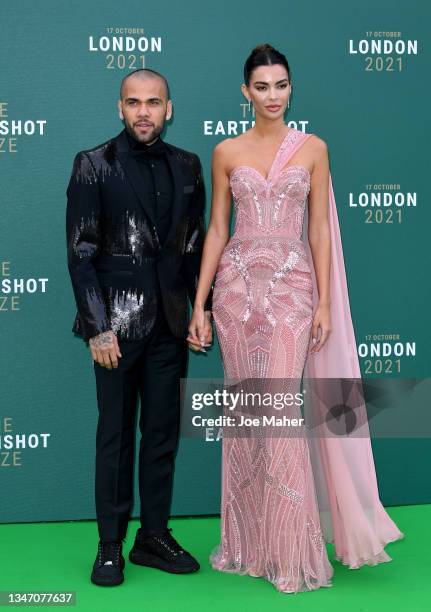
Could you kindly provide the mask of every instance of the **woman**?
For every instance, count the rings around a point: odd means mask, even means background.
[[[214,278],[213,315],[223,361],[225,381],[244,381],[255,390],[261,380],[266,391],[298,391],[302,375],[317,379],[361,378],[350,312],[341,243],[326,144],[321,138],[286,126],[283,119],[292,91],[289,66],[285,56],[267,44],[255,48],[245,63],[243,93],[255,111],[255,126],[242,135],[219,143],[214,149],[212,207],[188,341],[195,350],[203,349],[210,337],[202,308]],[[347,438],[328,435],[324,401],[314,398],[312,417],[323,416],[319,436],[309,440],[286,426],[281,437],[274,429],[241,430],[239,426],[224,430],[221,526],[221,544],[210,558],[214,569],[265,577],[280,591],[292,593],[330,586],[333,570],[326,553],[325,541],[334,541],[336,557],[353,569],[391,560],[383,548],[388,542],[404,537],[382,507],[379,498],[364,403],[355,406],[355,416],[359,418],[360,435]],[[235,206],[235,231],[229,241],[229,226],[231,195]],[[289,406],[288,417],[301,417],[300,406]],[[332,406],[342,388],[341,384],[330,390]],[[271,410],[259,405],[253,413],[261,417]],[[308,218],[308,236],[302,241],[305,214]]]

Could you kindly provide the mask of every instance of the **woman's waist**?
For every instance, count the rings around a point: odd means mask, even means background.
[[[304,271],[310,271],[311,269],[307,252],[305,245],[302,239],[297,237],[275,236],[268,237],[254,236],[242,237],[235,234],[231,236],[225,247],[221,257],[220,264],[241,266],[242,268],[257,267],[260,263],[271,266],[275,266],[284,265],[287,261],[292,268],[298,268]]]
[[[262,245],[266,247],[271,247],[272,244],[274,247],[287,247],[291,245],[305,250],[305,244],[301,237],[296,235],[277,235],[279,234],[261,235],[233,233],[226,245],[225,249],[238,245],[245,246]]]

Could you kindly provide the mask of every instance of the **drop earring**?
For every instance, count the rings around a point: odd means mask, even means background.
[[[249,99],[248,102],[248,111],[251,112],[251,99]]]

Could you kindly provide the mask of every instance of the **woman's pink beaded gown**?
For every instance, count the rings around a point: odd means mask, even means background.
[[[309,248],[301,239],[311,179],[308,169],[288,162],[310,134],[290,128],[278,151],[266,178],[250,166],[238,166],[231,171],[230,182],[235,211],[235,230],[223,253],[217,270],[213,295],[213,315],[222,357],[225,380],[282,379],[300,381],[307,358],[316,294],[315,280]],[[286,432],[281,437],[225,435],[223,440],[222,471],[221,542],[211,556],[212,567],[219,570],[264,577],[273,583],[280,592],[300,592],[331,585],[333,570],[327,555],[307,437]],[[338,558],[351,567],[391,560],[382,548],[387,542],[403,536],[381,506],[372,474],[366,473],[374,486],[371,497],[375,513],[359,533],[364,539],[364,550],[353,552],[340,524],[346,530],[350,529],[344,516],[332,516]],[[343,509],[343,490],[339,496],[335,484],[329,484],[331,503]],[[340,449],[329,445],[324,448],[326,464],[333,459],[339,464]],[[366,446],[360,441],[356,451],[367,457],[367,470],[372,473],[374,468],[370,465],[371,447]],[[289,417],[302,415],[292,408]],[[352,491],[346,491],[346,497],[353,500]],[[327,468],[325,474],[331,478],[331,469]]]

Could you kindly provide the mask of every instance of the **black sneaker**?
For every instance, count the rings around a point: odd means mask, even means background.
[[[98,552],[93,568],[91,576],[91,581],[100,586],[115,586],[121,584],[124,580],[124,576],[123,572],[125,564],[124,558],[122,554],[122,541],[115,541],[103,542],[99,541]]]
[[[135,564],[157,568],[170,573],[181,574],[196,572],[200,569],[200,565],[194,557],[180,546],[171,534],[171,529],[155,532],[150,535],[144,535],[139,527],[134,544],[129,554],[129,560]]]

